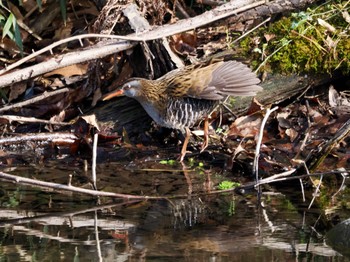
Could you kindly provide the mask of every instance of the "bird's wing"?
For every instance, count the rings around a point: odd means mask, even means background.
[[[238,96],[254,96],[257,92],[262,90],[262,87],[258,85],[260,83],[260,79],[245,65],[239,62],[235,61],[228,61],[223,63],[213,71],[212,75],[212,79],[208,85],[209,86],[214,86],[219,93],[227,95]]]
[[[229,61],[225,62],[221,61],[204,67],[192,66],[170,72],[169,74],[165,75],[163,79],[168,83],[167,90],[170,95],[174,97],[184,97],[186,96],[200,99],[217,100],[222,99],[224,95],[241,96],[252,96],[262,89],[261,87],[257,85],[260,81],[252,71],[248,67],[241,63],[234,61]]]

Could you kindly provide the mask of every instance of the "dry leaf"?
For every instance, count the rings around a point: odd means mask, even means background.
[[[330,86],[329,91],[329,95],[328,93],[329,99],[329,105],[330,105],[333,110],[334,108],[335,113],[339,116],[343,114],[349,114],[350,112],[350,96],[347,92],[343,92],[339,93],[335,90],[333,86]]]
[[[242,147],[242,143],[240,143],[235,149],[235,150],[233,154],[233,159],[237,158],[235,157],[237,156],[242,152],[246,152],[246,150]]]
[[[264,36],[267,42],[271,41],[270,40],[275,38],[277,36],[274,34],[264,34]]]
[[[2,39],[1,39],[0,43],[0,47],[8,52],[11,57],[16,55],[16,54],[20,53],[19,49],[15,42],[10,39],[6,37]]]
[[[88,66],[87,62],[86,64],[76,64],[61,68],[54,70],[44,75],[46,77],[54,75],[61,75],[65,77],[70,77],[76,75],[82,75],[86,74]]]
[[[286,129],[291,127],[291,123],[290,122],[287,118],[289,117],[290,113],[291,112],[286,111],[285,112],[281,112],[277,114],[277,119],[280,127],[284,128]]]
[[[16,5],[15,5],[10,2],[8,2],[8,4],[9,8],[14,15],[18,21],[23,21],[23,16],[22,14]]]
[[[338,106],[339,101],[340,97],[339,94],[332,85],[329,88],[328,96],[329,98],[329,104],[331,107],[335,107]]]
[[[255,114],[253,115],[245,116],[237,118],[231,125],[229,131],[228,136],[232,136],[236,135],[244,137],[255,137],[259,132],[263,116],[260,114]]]
[[[16,99],[26,91],[27,85],[25,81],[21,81],[23,82],[18,82],[13,84],[11,87],[9,97],[9,102]]]
[[[22,4],[21,6],[25,9],[26,13],[27,13],[33,9],[36,8],[38,8],[38,5],[36,1],[34,0],[22,0]]]
[[[71,36],[71,34],[73,26],[73,22],[71,21],[69,22],[67,22],[66,25],[61,25],[61,23],[55,31],[55,34],[53,38],[55,40],[59,40],[67,38]]]
[[[348,12],[347,11],[343,11],[342,14],[343,18],[347,21],[346,22],[350,24],[350,16]]]
[[[350,107],[350,102],[348,97],[344,94],[342,95],[338,93],[332,85],[331,85],[329,89],[329,105],[334,108],[335,107],[342,106],[346,106]]]
[[[340,39],[338,39],[335,41],[329,36],[327,36],[326,39],[325,44],[326,42],[327,47],[330,49],[335,49]]]
[[[291,128],[290,128],[286,130],[285,133],[289,137],[291,142],[295,142],[294,141],[299,135],[299,134],[295,129]]]
[[[262,111],[264,107],[263,106],[258,100],[254,97],[246,114],[249,115],[253,114],[254,113]]]
[[[63,122],[65,120],[65,116],[66,116],[65,110],[63,110],[57,115],[55,115],[50,118],[50,121],[55,122]]]
[[[99,132],[100,130],[99,126],[97,122],[96,115],[94,114],[90,115],[88,115],[80,117],[83,119],[89,124],[92,126],[94,126]]]
[[[336,30],[334,27],[327,22],[320,18],[317,19],[317,20],[319,24],[323,27],[327,29],[327,31],[334,33]]]
[[[174,35],[171,39],[170,45],[173,50],[179,54],[190,54],[195,53],[195,49],[197,45],[197,37],[195,33],[192,33],[187,32],[183,33]]]

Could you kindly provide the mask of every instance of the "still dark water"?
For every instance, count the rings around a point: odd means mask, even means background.
[[[301,189],[296,187],[289,190],[276,189],[273,185],[263,188],[261,200],[258,200],[256,190],[243,195],[228,193],[195,196],[196,193],[209,192],[217,187],[220,182],[225,180],[236,181],[240,178],[231,171],[225,171],[221,168],[195,163],[189,166],[187,172],[182,172],[182,166],[162,164],[157,161],[141,161],[137,163],[111,163],[97,165],[98,190],[139,195],[165,196],[188,195],[184,198],[165,199],[144,201],[101,198],[66,192],[55,192],[1,181],[0,198],[0,261],[175,261],[349,261],[350,237],[347,221],[350,216],[350,210],[347,200],[342,204],[337,204],[342,199],[350,199],[345,189],[338,193],[333,206],[321,207],[317,202],[309,209],[310,200],[302,201]],[[66,184],[72,174],[72,185],[89,188],[90,170],[83,172],[82,161],[57,160],[42,164],[27,164],[3,168],[3,172],[25,177]]]

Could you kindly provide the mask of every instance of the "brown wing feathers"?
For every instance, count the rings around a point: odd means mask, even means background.
[[[212,80],[209,84],[209,86],[215,86],[217,92],[224,94],[236,96],[253,96],[259,91],[263,89],[257,85],[260,81],[252,71],[248,67],[241,63],[234,61],[229,61],[224,63],[212,72]]]
[[[233,61],[229,61],[225,62],[221,61],[201,68],[192,67],[188,67],[183,70],[177,70],[163,77],[162,80],[166,79],[168,83],[167,90],[174,97],[187,96],[200,99],[217,100],[223,99],[224,95],[241,96],[253,96],[263,88],[257,85],[260,81],[252,71],[245,65],[239,62]]]

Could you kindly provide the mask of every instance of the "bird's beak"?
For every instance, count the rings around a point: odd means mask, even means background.
[[[108,94],[102,98],[102,101],[105,101],[110,99],[114,97],[121,96],[125,95],[124,94],[124,93],[123,89],[118,89]]]

